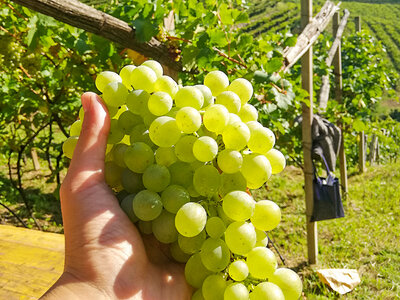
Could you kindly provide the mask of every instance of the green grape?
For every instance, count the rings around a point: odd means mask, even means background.
[[[135,142],[126,150],[124,156],[124,160],[128,168],[134,172],[139,173],[143,173],[149,165],[153,164],[154,160],[154,154],[152,149],[146,144],[142,142]]]
[[[246,145],[250,138],[250,131],[246,124],[242,122],[239,122],[229,125],[226,126],[222,134],[224,144],[225,144],[226,148],[232,149],[235,150],[240,150],[247,146]]]
[[[159,116],[164,115],[170,111],[172,107],[173,103],[173,101],[171,97],[168,93],[164,92],[154,92],[150,97],[148,101],[148,108],[150,112],[154,115]]]
[[[202,108],[205,108],[212,104],[214,104],[214,101],[211,90],[206,86],[204,85],[195,85],[195,87],[201,91],[203,95],[204,99],[204,102]]]
[[[275,149],[272,149],[265,154],[271,165],[272,170],[272,174],[277,174],[284,170],[284,169],[286,165],[286,161],[285,157],[279,150]]]
[[[181,137],[175,145],[175,154],[177,158],[181,161],[190,163],[196,161],[196,158],[193,153],[193,146],[196,141],[197,141],[197,137],[196,137],[192,135],[186,135]]]
[[[226,74],[220,71],[212,71],[206,75],[204,79],[204,85],[208,87],[211,91],[213,96],[217,96],[222,92],[226,90],[226,89],[229,85],[229,80]]]
[[[276,284],[269,282],[260,282],[253,290],[251,294],[250,292],[250,300],[285,300],[285,297],[281,289]]]
[[[149,134],[149,132],[145,125],[143,123],[135,126],[130,133],[130,143],[131,145],[134,143],[138,142],[142,142],[146,144],[151,147],[155,146],[154,145],[154,144],[151,140]]]
[[[229,118],[228,125],[232,125],[236,123],[241,123],[242,121],[241,119],[237,114],[233,113],[229,113]]]
[[[82,106],[79,111],[79,118],[83,123],[84,117],[84,110]]]
[[[122,200],[130,194],[126,191],[124,190],[120,190],[122,191],[117,192],[116,197],[120,205],[121,205]]]
[[[105,163],[105,169],[104,174],[106,183],[112,188],[120,187],[121,183],[121,174],[123,169],[114,162],[110,161],[106,162]]]
[[[124,133],[125,134],[130,134],[130,133],[135,126],[141,124],[143,121],[141,117],[135,114],[128,110],[124,111],[118,118],[118,126]]]
[[[208,219],[206,225],[206,231],[208,235],[212,238],[218,239],[218,238],[222,237],[226,229],[225,223],[224,223],[222,219],[216,216]]]
[[[230,261],[230,252],[228,247],[224,241],[220,239],[208,238],[203,244],[200,251],[201,259],[204,266],[208,269],[213,272],[218,272],[224,270],[228,265]]]
[[[152,234],[152,221],[145,221],[139,220],[138,222],[138,226],[141,233],[147,235]]]
[[[269,240],[267,234],[263,231],[256,228],[256,233],[257,239],[255,247],[267,247],[269,242]]]
[[[190,185],[187,189],[188,193],[189,193],[190,197],[195,198],[200,197],[200,195],[196,190],[193,185],[194,184]]]
[[[270,129],[263,127],[260,123],[253,121],[247,123],[248,127],[250,130],[250,138],[248,142],[248,146],[251,151],[257,153],[264,154],[271,150],[275,143],[275,135]]]
[[[248,267],[245,261],[241,260],[236,260],[229,265],[228,271],[229,275],[233,280],[238,281],[242,281],[246,279],[248,277],[249,271]]]
[[[270,249],[263,247],[254,247],[251,251],[247,253],[246,262],[248,266],[250,274],[254,277],[260,279],[265,279],[270,277],[275,271],[277,267],[277,262],[276,258],[274,254]]]
[[[146,66],[150,68],[154,71],[157,76],[157,77],[161,77],[163,74],[163,69],[162,65],[158,62],[154,60],[147,60],[140,65],[145,66]]]
[[[194,171],[191,167],[190,164],[178,161],[168,167],[171,175],[171,184],[174,184],[182,186],[186,188],[190,187],[193,183],[193,179]]]
[[[192,107],[182,107],[176,114],[176,123],[179,129],[185,133],[189,133],[188,134],[192,133],[196,131],[200,128],[201,124],[201,116],[199,111]]]
[[[241,105],[241,101],[238,95],[237,95],[233,92],[229,91],[225,91],[223,92],[222,92],[216,97],[215,102],[217,104],[221,104],[225,106],[231,114],[232,113],[236,114],[240,111]]]
[[[223,209],[226,215],[230,218],[236,221],[244,221],[250,218],[253,214],[255,206],[255,202],[252,197],[245,192],[241,191],[232,191],[226,195],[222,200],[223,205]]]
[[[164,190],[170,183],[170,174],[168,168],[164,166],[156,165],[158,164],[154,164],[147,167],[143,174],[143,183],[146,188],[147,189],[154,192],[160,192]]]
[[[168,244],[177,241],[178,237],[178,233],[175,227],[175,215],[163,210],[159,216],[154,220],[152,222],[152,231],[157,240],[163,243]]]
[[[217,206],[217,210],[218,216],[219,217],[222,219],[226,226],[229,226],[231,223],[235,222],[227,216],[226,215],[223,210],[222,206]]]
[[[231,82],[227,89],[229,91],[235,92],[239,97],[241,101],[241,104],[244,105],[251,99],[253,92],[253,88],[250,82],[247,80],[243,78],[238,78]]]
[[[256,233],[254,227],[251,223],[243,222],[232,222],[227,228],[225,235],[225,241],[229,248],[233,253],[241,255],[245,255],[251,250],[252,250],[256,242]]]
[[[143,90],[134,90],[128,94],[126,101],[126,105],[131,112],[133,113],[141,116],[148,111],[148,103],[150,96],[150,94]]]
[[[118,120],[116,119],[111,119],[110,124],[110,128],[107,140],[107,144],[116,144],[120,142],[124,136],[124,132],[121,129],[118,124]]]
[[[115,118],[115,117],[117,114],[119,110],[119,107],[107,106],[108,113],[110,118]]]
[[[184,252],[183,252],[179,246],[178,241],[176,241],[171,244],[169,249],[171,254],[172,258],[178,262],[182,263],[186,263],[189,259],[191,256],[191,255]]]
[[[135,194],[130,194],[127,196],[122,200],[120,205],[122,209],[132,222],[133,223],[137,222],[139,220],[137,216],[134,214],[133,207],[133,200],[135,196]]]
[[[77,136],[69,136],[64,142],[62,146],[63,152],[66,157],[70,159],[72,159],[74,151],[78,141],[79,137]]]
[[[161,116],[154,120],[151,124],[149,130],[149,135],[151,139],[157,146],[162,147],[170,147],[176,144],[176,142],[180,139],[181,135],[181,131],[179,129],[176,124],[176,120],[173,118],[165,116]]]
[[[252,121],[257,121],[258,117],[258,112],[256,108],[253,105],[246,103],[241,108],[238,114],[238,115],[242,121],[242,122],[246,123]]]
[[[203,124],[198,130],[197,133],[200,137],[203,136],[208,136],[216,140],[217,138],[217,134],[214,132],[209,131]]]
[[[261,200],[256,203],[253,216],[251,217],[251,221],[256,228],[265,231],[269,231],[277,227],[281,220],[281,213],[280,209],[278,205],[272,201],[268,200]]]
[[[81,120],[77,120],[71,125],[70,130],[70,136],[79,136],[82,128],[82,122]]]
[[[143,121],[144,125],[145,123],[146,128],[149,128],[154,120],[157,119],[158,116],[157,116],[153,114],[149,111],[148,111],[142,114],[144,115],[142,115]]]
[[[178,211],[175,218],[175,224],[178,231],[181,235],[188,237],[192,237],[197,235],[204,229],[206,222],[207,218],[207,214],[204,208],[200,204],[192,202],[190,202],[183,205]]]
[[[177,157],[176,157],[174,148],[172,147],[159,147],[155,152],[155,156],[156,162],[158,165],[162,165],[168,167],[177,161]]]
[[[163,206],[160,197],[157,193],[147,190],[143,190],[137,193],[133,201],[133,209],[136,216],[141,220],[146,221],[150,221],[155,219],[161,214]]]
[[[185,270],[184,271],[186,280],[192,287],[197,288],[201,288],[203,282],[207,276],[211,274],[211,270],[210,272],[203,264],[201,260],[200,253],[196,253],[190,257],[185,266]]]
[[[122,186],[127,192],[131,193],[135,193],[135,194],[144,189],[144,186],[142,180],[142,174],[132,172],[131,170],[126,168],[127,169],[124,169],[121,175],[121,182]]]
[[[218,152],[218,145],[216,141],[212,138],[207,136],[203,136],[199,138],[198,138],[193,145],[193,151],[194,157],[198,160],[202,162],[205,162],[213,160],[216,156]]]
[[[248,300],[249,298],[249,293],[245,285],[241,283],[234,282],[227,286],[224,293],[224,300]]]
[[[197,289],[193,294],[191,298],[191,300],[205,300],[205,298],[203,296],[202,291],[201,289]]]
[[[221,184],[221,177],[217,169],[210,165],[205,165],[196,169],[193,178],[193,184],[196,190],[199,194],[203,196],[210,197],[215,194],[218,190]]]
[[[271,166],[267,158],[263,155],[255,153],[244,155],[243,159],[243,163],[241,168],[241,172],[247,181],[247,186],[252,189],[256,189],[260,187],[270,178],[271,174]]]
[[[222,196],[224,196],[230,192],[235,191],[246,191],[247,186],[247,182],[243,175],[239,172],[231,174],[222,173],[221,176],[221,181],[222,181],[219,193]]]
[[[124,135],[124,136],[120,143],[127,145],[131,145],[130,140],[130,136],[128,135]]]
[[[97,88],[100,92],[103,92],[105,87],[110,83],[113,82],[122,82],[122,81],[121,77],[117,74],[113,72],[109,71],[104,71],[97,75],[95,82],[95,84]]]
[[[223,131],[228,123],[229,119],[229,112],[225,107],[225,106],[218,104],[213,104],[208,107],[203,116],[203,121],[204,125],[209,131],[219,133]]]
[[[132,70],[131,75],[130,81],[132,85],[135,90],[140,89],[142,89],[149,93],[153,92],[154,90],[154,86],[155,82],[157,79],[157,74],[150,68],[146,66],[142,65]]]
[[[226,281],[221,274],[212,274],[207,277],[203,282],[202,287],[202,292],[204,299],[209,300],[219,300],[223,299],[224,292],[226,287]]]
[[[127,148],[129,148],[129,146],[125,144],[117,144],[113,147],[112,152],[112,157],[114,162],[119,166],[125,168],[126,166],[124,159],[124,155]]]
[[[187,190],[184,188],[178,185],[170,185],[163,191],[161,195],[161,199],[163,203],[164,208],[169,212],[176,214],[178,211],[182,206],[190,201],[190,196]]]
[[[280,268],[275,271],[273,275],[269,277],[269,281],[279,286],[285,296],[285,300],[297,300],[301,296],[302,290],[302,284],[301,280],[297,274],[293,271],[289,269],[285,268]]]
[[[113,117],[114,119],[118,119],[121,115],[124,112],[128,110],[128,108],[125,104],[121,106],[119,106],[117,111]]]
[[[195,254],[193,253],[199,252],[203,244],[206,239],[206,234],[203,229],[198,235],[197,235],[193,237],[186,237],[182,235],[178,235],[178,241],[179,245],[183,252],[190,254]]]
[[[177,107],[172,107],[170,111],[164,116],[166,116],[174,118],[176,118],[177,113],[179,110],[179,108]]]
[[[131,79],[131,75],[132,71],[137,67],[134,65],[125,65],[121,70],[119,74],[122,80],[122,82],[126,87],[126,88],[130,90],[132,89]]]
[[[186,86],[179,89],[175,96],[175,102],[176,106],[181,108],[184,107],[192,107],[198,110],[202,107],[204,102],[204,98],[202,92],[198,89],[192,86]]]
[[[179,89],[177,84],[171,77],[164,75],[159,77],[158,77],[155,83],[154,84],[154,91],[157,92],[164,92],[168,93],[171,97],[174,97],[176,93],[177,93]]]
[[[239,171],[241,167],[243,162],[243,158],[240,152],[236,150],[230,149],[223,149],[218,155],[217,159],[218,167],[225,173],[231,174],[235,173]]]
[[[106,85],[103,91],[102,98],[107,105],[108,106],[118,107],[126,103],[127,97],[129,93],[128,89],[120,82],[110,82],[110,83]]]

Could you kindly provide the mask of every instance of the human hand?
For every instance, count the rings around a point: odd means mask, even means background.
[[[85,113],[81,134],[78,142],[66,177],[61,187],[60,194],[65,236],[65,265],[64,272],[60,278],[41,299],[155,299],[159,300],[174,299],[190,299],[192,289],[186,284],[182,265],[171,262],[161,249],[155,239],[148,237],[142,238],[135,226],[121,209],[115,196],[104,180],[104,165],[105,151],[110,122],[107,110],[98,96],[90,92],[82,95],[82,103]]]

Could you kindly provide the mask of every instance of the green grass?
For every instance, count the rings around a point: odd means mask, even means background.
[[[277,175],[270,180],[267,190],[260,190],[255,193],[258,198],[269,199],[278,203],[282,209],[282,223],[270,233],[286,260],[287,265],[297,271],[303,278],[305,296],[309,299],[337,299],[339,295],[321,283],[315,270],[327,268],[340,268],[357,269],[361,278],[361,283],[351,292],[345,295],[345,299],[400,299],[400,293],[400,163],[391,165],[370,167],[367,173],[349,178],[349,194],[347,199],[344,203],[346,218],[318,222],[318,244],[319,260],[317,265],[309,267],[306,262],[307,248],[306,244],[305,207],[303,189],[303,176],[301,170],[289,167],[281,175]]]

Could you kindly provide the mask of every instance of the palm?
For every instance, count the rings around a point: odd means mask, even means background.
[[[74,158],[61,190],[61,200],[63,213],[66,244],[66,272],[79,279],[94,284],[109,296],[126,299],[132,298],[155,299],[189,299],[191,292],[185,281],[181,265],[170,262],[155,239],[148,237],[143,239],[136,228],[121,209],[116,198],[105,183],[103,174],[105,141],[109,126],[106,113],[101,108],[100,103],[95,100],[95,94],[83,94],[82,101],[87,101],[91,106],[85,116],[86,123],[83,128],[79,142],[75,151]]]

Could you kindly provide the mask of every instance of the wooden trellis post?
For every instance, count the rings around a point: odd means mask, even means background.
[[[306,211],[307,233],[308,257],[308,262],[311,264],[316,264],[317,262],[318,251],[317,222],[310,222],[313,208],[313,168],[311,154],[312,143],[311,128],[313,117],[313,51],[311,46],[301,59],[301,68],[302,88],[306,90],[309,94],[309,105],[303,102],[302,107],[302,131],[304,164],[305,188]],[[303,30],[312,19],[312,0],[301,0],[301,26]]]
[[[365,135],[364,131],[363,131],[359,133],[359,169],[360,173],[364,173],[366,170],[366,165],[365,161],[366,157],[365,152],[366,147],[365,146]],[[355,17],[355,28],[357,32],[360,32],[361,30],[361,18],[362,17],[359,16]]]
[[[342,103],[342,91],[343,87],[342,78],[342,68],[341,47],[341,43],[339,43],[336,52],[334,56],[333,61],[335,80],[335,98],[338,103]],[[340,178],[342,187],[343,194],[346,198],[348,192],[347,175],[347,168],[346,157],[344,147],[344,143],[343,124],[342,120],[339,120],[338,125],[341,131],[341,139],[339,153],[340,174]],[[333,29],[333,36],[336,36],[339,28],[340,20],[340,13],[337,11],[333,17],[332,25]]]

